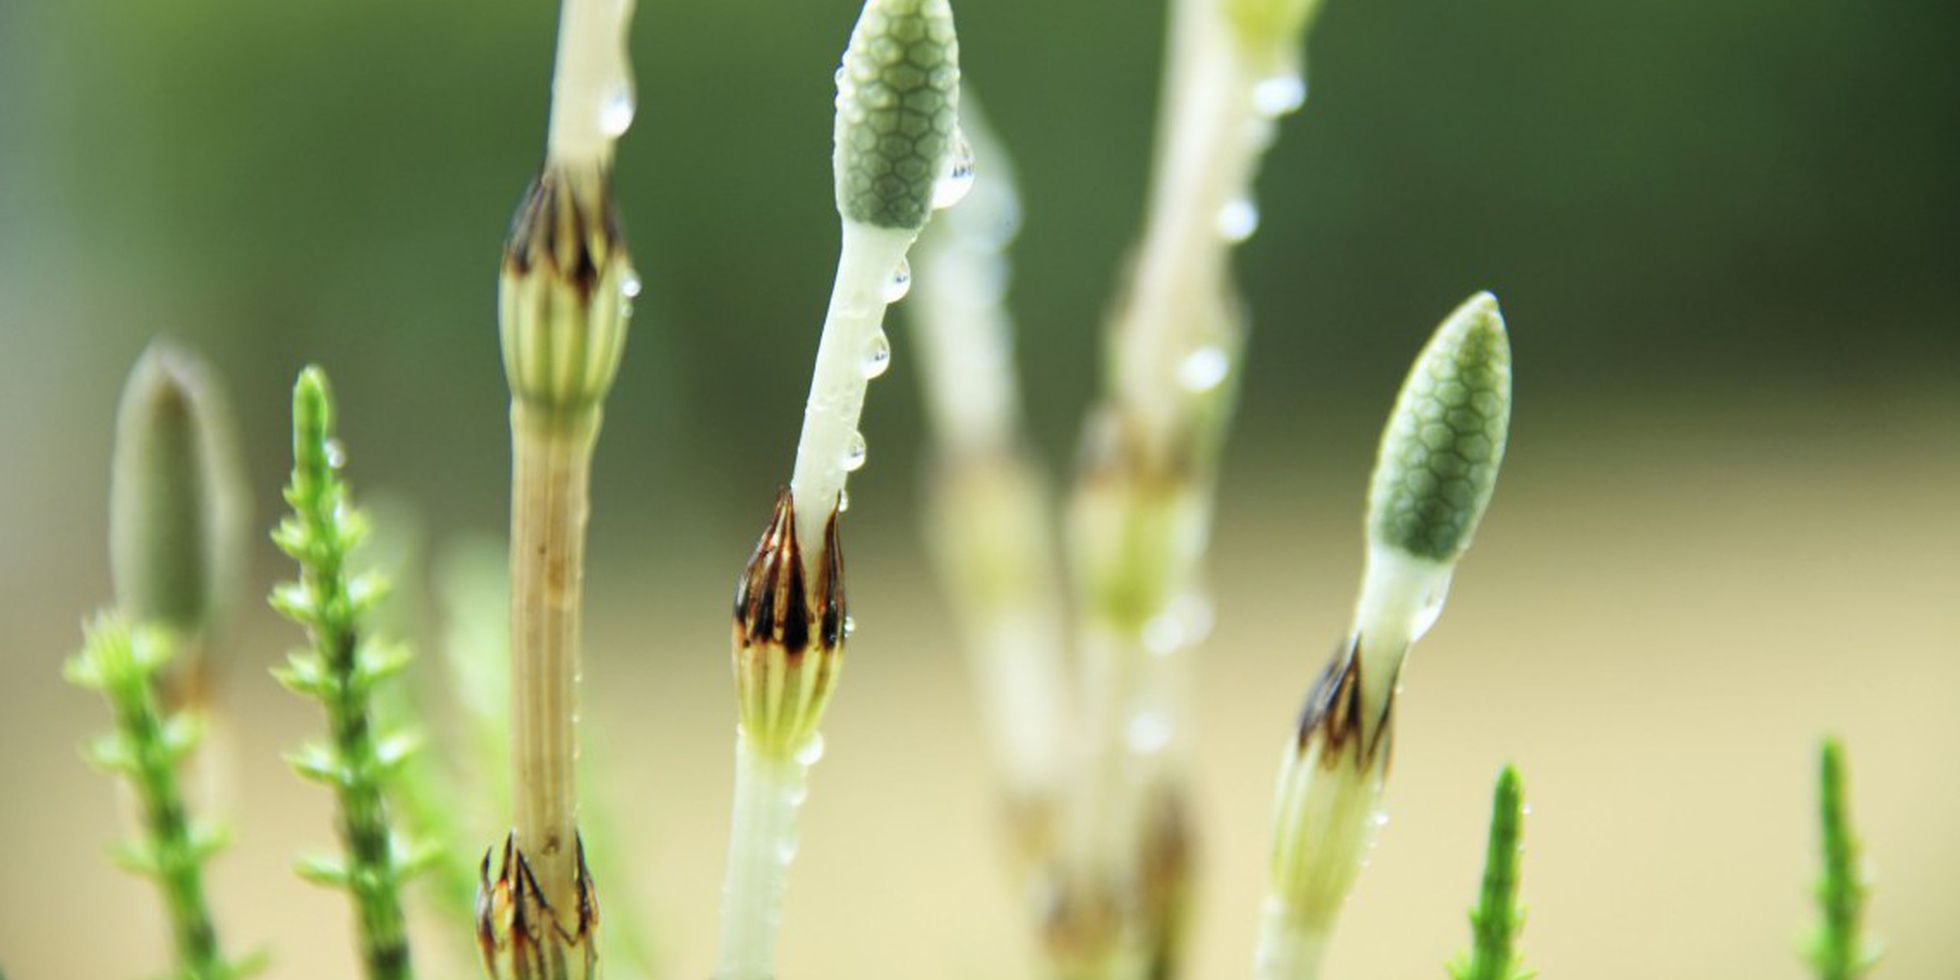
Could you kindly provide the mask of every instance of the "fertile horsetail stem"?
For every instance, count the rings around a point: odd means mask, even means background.
[[[1394,697],[1405,656],[1440,614],[1452,574],[1487,507],[1506,445],[1511,397],[1510,350],[1496,300],[1484,292],[1468,300],[1440,326],[1409,372],[1383,435],[1369,493],[1367,566],[1350,633],[1314,685],[1282,766],[1275,808],[1271,877],[1255,963],[1259,980],[1299,980],[1316,976],[1323,951],[1375,830],[1393,739]]]
[[[766,980],[773,977],[782,901],[809,767],[822,753],[819,724],[841,667],[847,633],[839,524],[848,474],[863,465],[867,449],[858,427],[869,380],[886,371],[891,349],[882,327],[887,305],[903,295],[910,278],[906,253],[937,207],[952,203],[943,186],[958,168],[958,47],[948,0],[870,0],[864,6],[838,70],[833,165],[842,236],[838,269],[819,345],[793,471],[737,587],[732,648],[739,707],[735,802],[724,892],[718,980]]]

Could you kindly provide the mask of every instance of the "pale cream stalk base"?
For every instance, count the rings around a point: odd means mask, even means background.
[[[1326,933],[1301,923],[1283,899],[1268,896],[1262,910],[1259,946],[1254,969],[1254,980],[1314,980],[1319,976],[1327,945]]]
[[[596,417],[586,422],[547,420],[519,405],[513,406],[513,496],[511,554],[511,721],[515,827],[518,843],[552,909],[575,909],[579,865],[576,820],[577,684],[579,673],[580,611],[590,466],[599,426]]]
[[[1275,825],[1286,830],[1275,842],[1271,888],[1263,910],[1255,970],[1255,980],[1293,980],[1315,976],[1318,960],[1372,845],[1380,820],[1380,805],[1386,762],[1385,750],[1368,769],[1359,768],[1351,753],[1330,761],[1321,755],[1326,746],[1316,739],[1303,754],[1291,747],[1283,765],[1275,812]],[[1361,749],[1350,742],[1352,753]]]
[[[1300,980],[1317,976],[1319,960],[1382,820],[1381,799],[1393,736],[1380,730],[1394,721],[1389,708],[1407,653],[1437,620],[1447,592],[1454,566],[1413,556],[1393,547],[1372,541],[1352,627],[1359,660],[1362,717],[1340,757],[1327,759],[1328,744],[1318,732],[1303,747],[1289,744],[1275,798],[1272,885],[1263,910],[1255,964],[1255,980]],[[1365,769],[1358,761],[1372,751]]]
[[[547,154],[548,163],[559,165],[611,164],[615,141],[630,127],[634,114],[635,95],[626,42],[635,0],[565,0],[561,10]]]
[[[887,307],[886,292],[918,231],[882,228],[844,220],[838,269],[820,340],[791,482],[799,551],[810,558],[824,554],[825,529],[845,487],[848,473],[847,462],[859,444],[859,423],[869,376],[867,368],[879,339]]]
[[[1454,566],[1415,556],[1391,546],[1372,541],[1368,548],[1366,569],[1353,617],[1353,632],[1359,636],[1363,701],[1376,715],[1386,707],[1409,649],[1435,624],[1446,599]],[[1369,718],[1366,730],[1372,735],[1378,718]]]
[[[722,930],[715,980],[774,980],[777,944],[788,873],[797,845],[797,814],[806,795],[809,766],[820,753],[820,736],[792,756],[761,751],[738,729],[734,807],[723,897]]]

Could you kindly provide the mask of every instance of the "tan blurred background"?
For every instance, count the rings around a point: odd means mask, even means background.
[[[1960,511],[1960,137],[1951,116],[1960,84],[1941,46],[1952,13],[1931,3],[1759,0],[1631,5],[1333,0],[1313,45],[1313,101],[1286,128],[1261,184],[1264,222],[1239,263],[1257,325],[1212,561],[1218,627],[1203,656],[1199,747],[1205,881],[1192,977],[1239,977],[1249,961],[1273,774],[1304,689],[1343,627],[1360,558],[1359,506],[1375,435],[1408,360],[1433,322],[1473,288],[1496,288],[1511,318],[1519,382],[1512,451],[1494,507],[1443,617],[1409,671],[1387,828],[1336,945],[1330,977],[1431,978],[1465,941],[1492,774],[1515,760],[1529,790],[1526,952],[1545,977],[1797,977],[1815,867],[1811,761],[1823,732],[1848,739],[1858,820],[1878,875],[1871,923],[1890,949],[1881,977],[1930,980],[1960,976]],[[541,143],[553,6],[335,1],[304,7],[193,0],[165,5],[0,3],[0,786],[0,966],[12,980],[154,976],[165,946],[149,887],[109,867],[116,796],[75,752],[107,712],[57,676],[84,614],[109,599],[104,539],[110,418],[120,377],[155,332],[209,352],[240,406],[262,524],[272,519],[286,462],[284,392],[299,364],[319,359],[337,379],[357,491],[416,502],[431,553],[502,525],[507,460],[490,285],[500,233]],[[604,890],[635,895],[666,978],[710,971],[734,728],[724,625],[731,585],[787,466],[833,254],[828,188],[829,77],[855,3],[645,2],[636,31],[643,113],[621,152],[621,199],[648,288],[600,451],[587,668],[598,797],[625,831]],[[1025,925],[999,865],[976,717],[918,539],[920,423],[911,351],[896,330],[894,371],[874,386],[848,532],[857,633],[815,781],[787,910],[783,974],[798,978],[1029,976]],[[1018,160],[1028,205],[1015,294],[1034,436],[1052,467],[1064,471],[1094,368],[1097,318],[1142,196],[1162,12],[1136,0],[971,0],[960,7],[968,73]],[[296,633],[258,609],[223,674],[234,723],[236,846],[216,862],[212,890],[228,945],[272,947],[279,980],[353,976],[344,902],[291,876],[292,855],[331,841],[326,797],[288,774],[278,755],[317,729],[316,712],[265,676]],[[428,977],[469,977],[430,919]],[[261,544],[259,586],[285,570]],[[494,822],[498,801],[471,801],[470,818]]]

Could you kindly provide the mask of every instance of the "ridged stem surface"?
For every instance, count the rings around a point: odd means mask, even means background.
[[[547,904],[562,911],[576,907],[578,868],[576,812],[577,684],[579,679],[582,584],[591,460],[598,432],[597,417],[570,422],[531,415],[521,404],[513,407],[513,496],[511,550],[512,754],[515,822],[518,843],[536,877]]]

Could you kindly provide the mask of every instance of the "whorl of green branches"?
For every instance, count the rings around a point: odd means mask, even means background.
[[[307,630],[313,648],[293,654],[275,674],[291,691],[318,699],[326,710],[330,740],[306,745],[288,757],[300,776],[330,786],[336,797],[344,855],[302,858],[298,871],[311,881],[346,888],[354,904],[363,966],[369,980],[406,980],[413,976],[401,898],[402,884],[427,859],[392,833],[385,783],[397,772],[416,744],[411,735],[384,736],[377,732],[372,697],[375,685],[400,671],[407,661],[404,650],[375,643],[364,625],[384,587],[373,576],[351,577],[347,557],[366,531],[366,521],[349,503],[347,487],[338,473],[343,455],[333,436],[333,405],[324,373],[315,367],[301,373],[293,395],[294,467],[285,498],[293,510],[274,533],[274,541],[301,566],[299,580],[276,587],[271,604]]]
[[[72,684],[104,694],[114,715],[114,730],[90,743],[84,753],[99,768],[126,778],[137,799],[142,836],[117,848],[118,862],[129,870],[156,880],[172,933],[174,960],[170,980],[229,980],[248,974],[257,964],[230,960],[222,955],[204,887],[204,865],[225,843],[225,835],[217,826],[193,820],[179,781],[179,769],[197,743],[201,730],[196,718],[188,713],[166,714],[159,704],[158,677],[173,657],[168,632],[153,628],[133,629],[115,616],[104,614],[87,627],[85,648],[66,663],[65,676]]]

